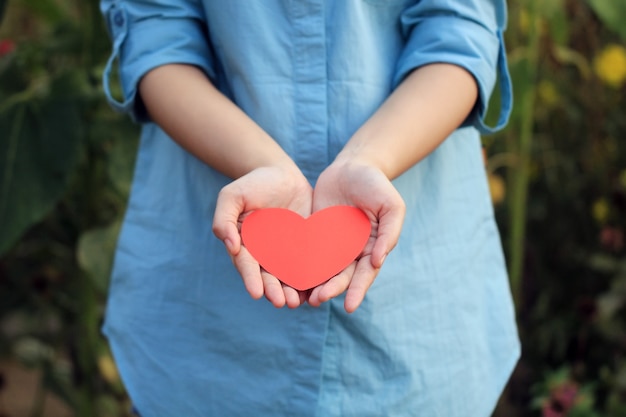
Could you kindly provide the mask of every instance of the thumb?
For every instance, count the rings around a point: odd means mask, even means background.
[[[372,250],[370,262],[374,268],[380,268],[389,252],[396,246],[400,237],[402,227],[404,219],[405,210],[404,205],[394,207],[380,217],[378,227],[376,239]]]
[[[224,188],[219,194],[216,205],[212,228],[214,235],[219,239],[223,241],[228,251],[231,256],[237,256],[241,248],[241,239],[238,226],[238,221],[243,209],[243,205],[241,200]]]

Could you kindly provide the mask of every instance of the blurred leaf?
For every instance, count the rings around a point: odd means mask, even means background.
[[[66,189],[69,177],[78,162],[82,127],[80,101],[53,95],[46,99],[17,104],[0,114],[0,132],[4,132],[0,138],[0,227],[2,231],[0,235],[0,255],[7,251],[27,228],[40,220],[50,211]],[[66,90],[66,83],[62,80],[58,80],[58,84],[55,89]]]
[[[35,366],[41,363],[50,361],[54,354],[54,349],[40,340],[32,337],[24,337],[16,342],[13,348],[15,354],[20,360],[24,364],[28,366]]]
[[[616,33],[626,40],[626,25],[624,25],[624,18],[626,15],[626,1],[620,0],[587,0],[588,4],[608,28]]]
[[[619,364],[617,368],[617,371],[615,375],[615,379],[614,382],[616,387],[622,390],[626,390],[626,360],[622,360]]]
[[[567,64],[574,65],[579,71],[581,75],[584,79],[589,79],[592,73],[590,64],[586,57],[582,54],[574,49],[559,45],[555,45],[553,49],[555,59],[559,62],[563,64]]]
[[[0,26],[2,25],[3,17],[4,19],[6,9],[8,2],[8,0],[0,0]]]
[[[624,297],[619,294],[613,293],[607,293],[597,299],[598,315],[604,320],[608,320],[612,319],[616,312],[623,307],[625,301]]]
[[[618,274],[611,283],[611,289],[598,297],[597,302],[599,317],[604,320],[609,320],[613,318],[626,304],[626,275],[620,277]],[[619,262],[605,256],[603,260],[600,255],[596,255],[591,258],[592,267],[593,267],[613,273],[619,270],[620,266]]]
[[[607,402],[608,403],[607,408],[608,412],[607,416],[613,417],[626,416],[626,404],[622,400],[623,394],[616,392],[611,394]]]
[[[108,285],[117,238],[121,224],[121,219],[106,227],[92,230],[84,233],[80,238],[77,249],[77,256],[79,264],[83,270],[87,272],[92,279],[98,291],[104,294],[108,289]]]
[[[563,13],[564,9],[564,0],[544,0],[536,3],[536,7],[538,13],[542,16],[547,18],[551,18],[558,14]]]
[[[118,417],[122,415],[121,408],[124,406],[120,404],[115,397],[111,395],[103,395],[98,397],[96,403],[96,408],[99,416],[104,417]]]
[[[569,33],[569,20],[565,12],[564,0],[544,0],[537,3],[538,12],[549,24],[547,27],[553,39],[557,44],[562,45],[567,44]]]
[[[44,386],[70,406],[75,407],[77,402],[76,393],[71,382],[71,369],[68,363],[58,360],[54,363],[50,363],[43,367],[43,378]]]
[[[588,261],[589,267],[596,271],[604,273],[608,273],[612,274],[617,272],[620,268],[621,264],[618,259],[603,253],[597,253],[590,256]]]
[[[22,0],[25,5],[33,12],[37,15],[43,17],[47,21],[51,23],[57,23],[61,22],[65,18],[67,18],[66,13],[63,12],[61,5],[66,5],[68,2],[61,2],[45,0]]]
[[[558,45],[567,45],[569,38],[569,22],[568,18],[561,8],[560,13],[555,14],[552,18],[550,28],[551,35]]]

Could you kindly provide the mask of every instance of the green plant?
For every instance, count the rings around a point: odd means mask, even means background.
[[[626,231],[626,149],[619,140],[626,132],[622,109],[626,107],[626,50],[623,46],[626,34],[615,22],[625,20],[624,2],[556,0],[540,2],[511,2],[511,17],[508,35],[511,68],[517,99],[512,121],[505,133],[486,142],[490,173],[506,177],[507,198],[497,208],[498,221],[505,239],[523,346],[523,357],[509,388],[509,400],[519,415],[548,415],[546,410],[525,408],[533,399],[529,386],[539,386],[554,369],[568,369],[568,379],[581,387],[594,387],[588,394],[585,412],[572,408],[558,416],[594,415],[621,416],[626,403],[626,390],[621,382],[626,351],[625,305],[622,264],[626,261],[624,238]]]
[[[20,2],[0,3],[2,22],[0,37],[6,47],[0,57],[0,297],[0,355],[12,357],[43,371],[41,390],[52,391],[62,398],[81,416],[121,415],[128,408],[123,389],[113,370],[106,344],[99,332],[113,250],[128,191],[136,144],[137,129],[124,117],[113,113],[104,102],[100,81],[103,66],[110,49],[96,2],[25,0]],[[41,405],[33,405],[34,415],[41,412]]]

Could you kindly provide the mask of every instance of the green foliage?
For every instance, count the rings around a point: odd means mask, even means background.
[[[623,111],[626,106],[626,50],[623,45],[623,27],[616,23],[626,20],[626,3],[611,1],[578,2],[573,0],[551,1],[530,0],[511,4],[510,29],[507,34],[511,70],[517,97],[511,124],[505,132],[486,142],[491,175],[506,178],[507,198],[497,208],[497,216],[506,244],[523,348],[523,356],[501,406],[503,416],[603,416],[616,417],[625,415],[626,397],[624,378],[626,355],[626,298],[624,279],[626,260],[626,148],[621,140],[626,133]]]
[[[587,2],[602,21],[605,26],[619,35],[626,41],[626,25],[624,25],[624,16],[626,16],[626,3],[622,1],[610,0],[587,0]]]
[[[42,392],[53,392],[73,409],[77,416],[120,416],[129,413],[128,403],[99,328],[103,313],[114,246],[129,190],[138,130],[127,118],[113,113],[104,100],[100,78],[110,46],[96,2],[74,1],[25,0],[0,3],[0,11],[6,11],[0,37],[0,190],[0,357],[9,357],[42,372]],[[33,416],[43,413],[43,395],[37,395],[33,407]]]
[[[65,191],[71,173],[77,165],[82,136],[81,101],[67,96],[72,88],[72,74],[53,81],[52,92],[44,97],[21,101],[18,93],[0,95],[6,97],[0,118],[0,129],[7,134],[0,144],[0,165],[4,168],[0,169],[0,224],[3,224],[3,232],[0,238],[0,255],[13,245],[26,229],[43,218],[51,209]],[[18,80],[8,79],[11,85],[19,85]]]
[[[0,24],[2,23],[5,13],[6,8],[8,1],[9,0],[0,0]]]

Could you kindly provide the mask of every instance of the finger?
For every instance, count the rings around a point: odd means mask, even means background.
[[[241,247],[241,241],[239,233],[238,224],[239,217],[244,209],[242,200],[227,186],[222,189],[219,194],[216,205],[212,228],[213,232],[219,239],[223,241],[228,251],[232,255],[237,255]]]
[[[310,290],[307,298],[307,302],[312,306],[314,307],[318,307],[322,304],[321,303],[319,299],[319,293],[323,284]]]
[[[309,298],[309,304],[315,307],[319,307],[323,303],[345,292],[349,286],[356,266],[356,262],[353,262],[342,271],[323,284],[313,289]]]
[[[379,271],[379,268],[374,268],[371,263],[366,257],[361,258],[356,266],[353,277],[347,290],[344,305],[346,312],[351,313],[355,311],[361,304],[368,290],[374,281]]]
[[[261,275],[261,269],[258,263],[249,253],[245,247],[241,247],[241,249],[237,255],[231,257],[235,266],[242,278],[246,289],[253,299],[260,299],[264,293],[264,286],[263,279]]]
[[[376,240],[372,249],[370,262],[373,268],[378,269],[381,267],[387,255],[397,244],[401,233],[405,212],[405,208],[403,204],[393,208],[379,218]]]
[[[282,284],[282,289],[284,294],[286,305],[290,308],[295,308],[299,307],[302,303],[302,298],[301,293],[303,292],[298,291],[291,287],[284,284]]]
[[[261,275],[263,282],[264,293],[267,300],[271,302],[276,308],[282,308],[285,304],[285,294],[283,290],[283,286],[277,278],[270,274],[266,272],[262,271]]]

